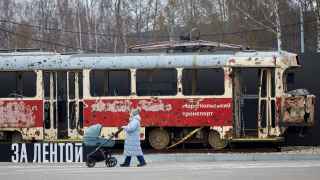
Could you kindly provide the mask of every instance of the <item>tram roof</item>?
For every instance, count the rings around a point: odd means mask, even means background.
[[[279,52],[277,51],[270,52],[262,51],[242,51],[244,52],[226,53],[212,53],[208,54],[194,53],[145,53],[123,54],[63,54],[47,52],[26,52],[22,53],[18,52],[8,53],[0,53],[0,70],[4,71],[25,70],[52,70],[83,69],[141,69],[164,68],[199,68],[232,67],[272,67],[281,66],[285,67],[294,66],[298,66],[297,55],[295,54],[284,51]]]

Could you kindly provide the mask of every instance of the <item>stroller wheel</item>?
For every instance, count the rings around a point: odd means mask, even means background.
[[[95,161],[94,159],[89,158],[86,163],[87,167],[92,168],[90,167],[94,167],[96,162]]]
[[[117,164],[117,159],[115,157],[111,157],[107,159],[106,160],[105,162],[107,167],[115,167]]]

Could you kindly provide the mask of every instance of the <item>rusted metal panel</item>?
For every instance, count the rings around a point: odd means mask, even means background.
[[[100,54],[92,55],[61,55],[39,56],[0,56],[0,70],[25,70],[40,69],[53,70],[57,69],[61,70],[66,69],[125,69],[138,68],[142,69],[151,68],[170,68],[183,67],[187,68],[206,67],[221,67],[226,64],[229,55],[199,55],[195,54],[175,55],[161,54],[145,55],[137,55],[133,54],[129,55],[112,55]]]
[[[46,55],[42,54],[26,55],[19,55],[15,54],[11,55],[6,54],[4,55],[0,54],[0,70],[36,70],[41,69],[45,70],[86,69],[133,69],[137,68],[139,69],[162,68],[193,68],[224,67],[228,66],[233,67],[271,67],[280,66],[284,67],[296,65],[297,63],[295,54],[284,52],[255,52],[239,53],[241,52],[233,54],[164,54],[166,53],[158,54],[128,54],[124,55],[108,54],[88,54],[70,55],[50,54]]]
[[[284,98],[278,97],[276,99],[276,104],[275,119],[275,125],[278,126],[281,124],[281,119],[282,103],[282,99]]]
[[[7,127],[9,128],[1,128],[1,131],[8,132],[17,131],[21,133],[23,141],[24,140],[43,140],[43,127],[36,127],[24,128],[20,128],[12,127],[14,128]]]
[[[148,127],[149,126],[162,126],[166,127],[170,126],[175,127],[187,127],[210,126],[232,126],[232,98],[207,98],[173,99],[153,99],[134,99],[130,100],[128,99],[118,100],[107,99],[85,100],[85,107],[84,112],[85,120],[84,125],[88,126],[96,123],[100,123],[108,127],[118,127],[126,124],[129,117],[129,112],[131,108],[139,107],[141,110],[142,126]]]
[[[284,100],[284,106],[283,119],[282,117],[283,122],[287,125],[313,125],[314,123],[315,96],[313,95],[308,95],[306,96],[293,96],[285,97]]]
[[[43,111],[43,107],[42,100],[1,100],[0,103],[0,127],[3,128],[25,128],[38,127],[42,127]]]

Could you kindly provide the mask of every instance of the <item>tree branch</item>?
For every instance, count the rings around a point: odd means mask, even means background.
[[[238,6],[239,5],[234,4],[235,8],[241,12],[243,14],[250,19],[255,23],[265,28],[269,31],[275,34],[277,34],[277,31],[273,29],[275,28],[268,26],[261,22],[256,19],[244,10]]]

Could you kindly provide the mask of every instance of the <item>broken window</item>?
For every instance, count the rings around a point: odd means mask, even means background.
[[[36,96],[36,82],[37,76],[35,72],[0,72],[0,82],[5,83],[5,85],[0,87],[0,97],[4,98],[11,97],[32,97]]]
[[[184,68],[182,77],[183,93],[185,95],[220,95],[224,94],[224,73],[223,69],[219,68],[219,69],[215,68],[213,69],[185,69]]]
[[[83,97],[83,77],[82,73],[78,73],[78,80],[79,94],[79,98],[82,99]]]
[[[77,105],[75,101],[71,101],[70,103],[69,101],[69,125],[70,129],[75,129],[76,127],[76,115],[77,107],[76,107]]]
[[[241,75],[240,73],[241,79],[241,81],[242,93],[246,95],[258,95],[259,93],[259,85],[261,73],[261,70],[256,68],[245,68],[241,69]]]
[[[266,97],[270,95],[272,97],[276,96],[275,95],[275,74],[274,70],[268,71],[270,70],[262,70],[262,74],[261,91],[261,97]],[[268,90],[271,90],[271,92],[269,92],[270,93],[272,94],[268,94],[268,92]],[[270,82],[269,79],[268,75],[272,76],[270,78]],[[269,88],[268,85],[269,87],[268,83],[271,83]]]
[[[56,98],[56,73],[52,72],[43,72],[43,84],[44,92],[44,96],[46,100],[50,99],[50,84],[52,85],[52,89],[53,97],[51,98]]]
[[[267,93],[268,89],[268,85],[267,87],[268,82],[267,71],[265,70],[262,71],[262,75],[261,90],[261,97],[266,97],[268,92]]]
[[[92,96],[126,96],[130,95],[131,91],[130,89],[131,79],[130,71],[128,70],[92,70],[90,73],[90,92]]]
[[[283,85],[284,89],[286,92],[289,91],[294,90],[296,88],[295,83],[295,75],[294,71],[289,69],[288,71],[287,69],[283,75]]]
[[[77,128],[80,128],[78,127],[83,128],[83,102],[79,102],[79,113],[78,111],[79,115],[79,120],[77,126]]]
[[[177,94],[177,73],[176,69],[151,69],[147,70],[137,70],[136,73],[137,95],[142,96],[156,96],[173,95]]]
[[[75,77],[76,79],[75,74],[75,72],[69,72],[68,74],[69,88],[68,87],[69,91],[69,99],[75,99],[75,95],[76,97],[75,92],[76,92],[75,85]]]
[[[50,129],[51,126],[50,121],[51,123],[50,114],[50,104],[49,102],[45,102],[44,105],[44,126],[46,129]]]

